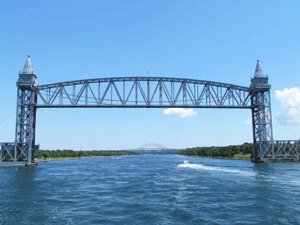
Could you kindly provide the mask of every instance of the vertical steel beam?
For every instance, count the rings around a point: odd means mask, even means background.
[[[14,161],[25,160],[29,163],[34,162],[34,157],[35,135],[36,113],[36,103],[37,97],[36,90],[32,89],[28,89],[24,87],[19,86],[18,89],[17,115],[16,122],[16,135],[15,144]]]
[[[135,104],[138,105],[138,82],[136,79],[135,84]]]
[[[147,79],[147,106],[150,106],[150,81],[151,80]]]
[[[3,148],[1,143],[0,150],[0,162],[4,161],[3,160],[2,154],[3,154],[2,148]]]
[[[162,84],[161,80],[158,81],[159,91],[159,105],[162,105]]]
[[[21,160],[23,161],[26,160],[28,164],[34,162],[35,138],[36,111],[37,97],[37,87],[38,85],[36,81],[37,77],[33,71],[32,64],[31,65],[30,55],[28,55],[23,71],[19,73],[19,78],[17,82],[17,103],[16,124],[15,145],[14,152],[14,156],[13,160],[16,161]]]
[[[252,113],[253,138],[255,147],[257,152],[256,151],[255,159],[275,158],[273,146],[273,139],[272,122],[271,111],[270,98],[270,94],[268,90],[264,92],[256,92],[252,94],[251,101],[253,106]]]
[[[271,106],[270,91],[271,85],[268,84],[268,76],[265,76],[261,68],[260,64],[258,59],[254,76],[251,80],[250,90],[252,111],[253,140],[255,148],[255,152],[254,161],[263,160],[269,158],[275,159],[273,140],[272,120],[271,113]]]

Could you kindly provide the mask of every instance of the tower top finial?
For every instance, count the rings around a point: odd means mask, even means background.
[[[265,77],[265,76],[261,67],[260,63],[260,59],[258,57],[257,61],[256,68],[255,70],[254,77]]]
[[[34,74],[34,73],[30,57],[30,54],[28,54],[27,57],[27,59],[22,72],[24,74]]]

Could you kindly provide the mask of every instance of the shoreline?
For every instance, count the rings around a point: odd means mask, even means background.
[[[107,157],[118,157],[127,156],[125,155],[120,155],[118,156],[91,156],[73,157],[61,157],[41,159],[36,158],[35,161],[35,163],[41,163],[58,161],[71,160],[76,160],[92,158]],[[220,159],[239,160],[252,160],[249,158],[245,159],[241,158],[225,157],[221,157],[205,156],[190,155],[186,155],[178,154],[178,155],[190,157],[206,158],[215,159]],[[26,161],[22,162],[18,161],[19,162],[0,162],[0,165],[7,165],[22,164],[26,164]]]
[[[114,157],[112,156],[85,156],[83,157],[61,157],[45,159],[35,159],[35,163],[52,162],[56,161],[73,160],[77,160],[90,158],[107,157]],[[25,164],[28,162],[24,161],[18,161],[16,162],[0,162],[0,165],[10,165]]]
[[[42,159],[35,159],[35,162],[39,163],[42,162],[50,162],[57,161],[72,160],[77,160],[91,158],[106,157],[113,157],[111,156],[84,156],[82,157],[62,157]]]
[[[181,155],[184,156],[191,157],[204,158],[217,159],[221,159],[236,160],[253,160],[249,158],[244,159],[242,158],[224,157],[220,157],[206,156],[188,155]]]

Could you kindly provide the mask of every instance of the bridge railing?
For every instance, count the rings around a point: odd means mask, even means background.
[[[58,83],[38,86],[37,91],[38,98],[37,107],[129,107],[135,107],[144,108],[155,107],[159,108],[170,107],[201,108],[251,108],[251,98],[249,92],[249,88],[240,86],[215,82],[187,79],[169,78],[147,77],[129,77],[125,78],[106,78],[83,80]]]

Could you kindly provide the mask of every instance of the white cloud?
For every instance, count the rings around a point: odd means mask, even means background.
[[[252,123],[252,119],[250,118],[246,119],[248,120],[244,120],[244,124],[249,125],[253,124]]]
[[[168,108],[163,111],[164,114],[169,116],[170,115],[175,115],[181,118],[195,116],[199,113],[196,112],[192,109],[176,108]]]
[[[277,90],[275,92],[275,98],[280,102],[281,106],[281,111],[279,112],[275,115],[275,122],[286,124],[300,123],[300,91],[298,87],[287,89],[286,87],[283,91]]]

